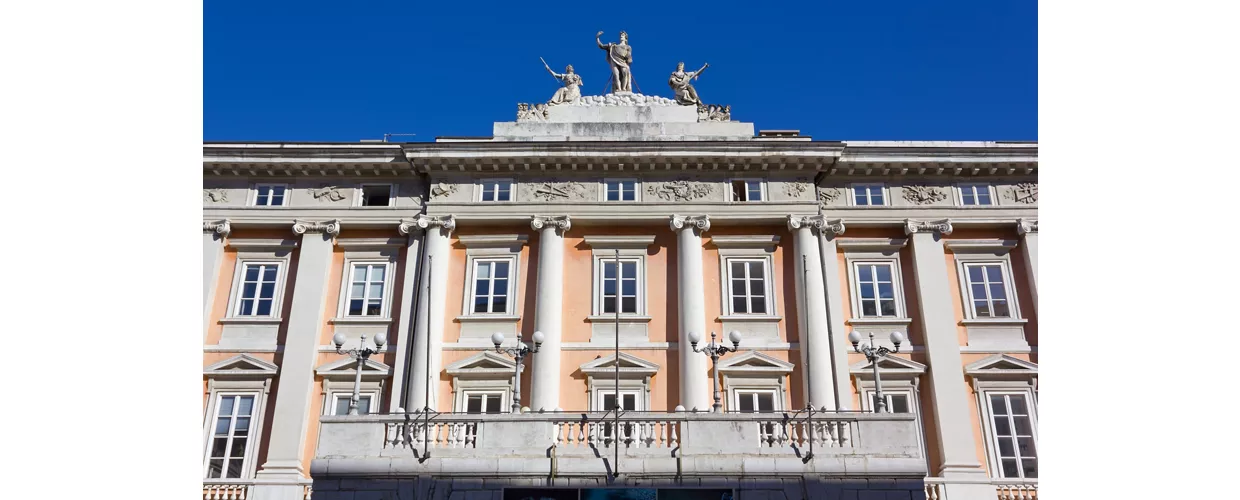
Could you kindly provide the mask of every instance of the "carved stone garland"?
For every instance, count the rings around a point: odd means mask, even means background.
[[[921,205],[929,204],[945,200],[949,196],[942,190],[931,186],[911,185],[902,187],[904,199],[914,204]]]
[[[672,181],[647,184],[647,193],[665,201],[689,201],[710,196],[714,190],[714,186],[708,183],[683,179]]]

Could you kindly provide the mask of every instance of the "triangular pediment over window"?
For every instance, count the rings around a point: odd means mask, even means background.
[[[222,361],[215,363],[204,368],[204,375],[211,378],[269,378],[276,375],[278,368],[275,364],[246,354],[239,354]]]
[[[516,367],[515,361],[510,357],[491,351],[484,351],[453,363],[446,367],[446,373],[458,377],[488,377],[492,378],[496,376],[511,377]]]
[[[965,367],[965,374],[976,378],[991,379],[1022,379],[1037,378],[1037,364],[1004,354],[996,354],[970,364]]]
[[[356,375],[357,360],[353,358],[345,358],[321,365],[316,368],[316,374],[326,379],[344,379],[353,380]],[[366,359],[362,371],[362,380],[384,379],[388,377],[392,369],[387,365],[371,359]]]
[[[652,376],[659,371],[660,366],[654,362],[648,361],[626,353],[620,353],[620,359],[619,370],[622,376],[626,375],[635,376]],[[615,354],[610,356],[600,357],[583,364],[579,367],[582,373],[595,376],[614,375],[616,367]]]
[[[792,363],[778,359],[763,353],[755,351],[749,351],[720,362],[719,371],[725,374],[784,374],[791,373],[794,367]]]
[[[880,377],[887,379],[908,379],[918,377],[926,372],[926,365],[910,360],[898,357],[886,356],[878,359],[878,367],[880,371]],[[873,379],[873,366],[867,359],[850,365],[850,373],[854,376],[866,379]]]

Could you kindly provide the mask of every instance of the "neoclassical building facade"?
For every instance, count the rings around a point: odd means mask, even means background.
[[[745,498],[847,498],[865,490],[900,498],[1037,498],[1037,145],[1032,143],[816,141],[792,131],[758,132],[741,122],[661,123],[657,133],[553,120],[497,123],[492,138],[442,138],[429,143],[212,143],[204,145],[203,498],[509,498],[518,488],[647,487],[724,487]],[[876,412],[874,367],[848,340],[854,331],[889,348],[893,331],[907,339],[897,352],[877,360],[886,412]],[[713,360],[696,350],[735,331],[741,336],[736,351]],[[337,334],[347,350],[384,336],[386,343],[363,362],[337,352]],[[535,331],[541,340],[520,362],[494,346],[534,345]],[[348,415],[355,382],[360,379],[359,415]],[[716,370],[721,413],[714,411]]]

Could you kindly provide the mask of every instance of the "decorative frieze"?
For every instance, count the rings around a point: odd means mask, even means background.
[[[1017,230],[1019,235],[1024,235],[1028,233],[1038,233],[1038,220],[1018,219],[1017,222]]]
[[[784,194],[789,197],[798,199],[806,196],[809,191],[810,185],[809,179],[801,177],[792,182],[786,182],[784,185]]]
[[[214,232],[222,237],[228,237],[231,232],[230,220],[226,219],[216,221],[203,221],[203,232]]]
[[[822,215],[801,216],[797,215],[788,215],[787,220],[787,225],[790,231],[795,231],[803,227],[807,227],[824,234],[828,234],[837,236],[842,235],[845,231],[845,227],[841,218],[833,221],[829,221]]]
[[[908,202],[918,205],[923,205],[935,203],[947,199],[948,195],[944,190],[932,186],[916,185],[907,185],[902,187],[903,197]]]
[[[215,203],[228,202],[227,191],[221,188],[214,188],[212,189],[203,189],[203,193],[204,201]]]
[[[683,216],[674,214],[670,216],[669,226],[674,231],[678,231],[687,227],[695,228],[699,233],[707,231],[711,228],[709,216],[705,215],[697,216]]]
[[[731,121],[730,112],[730,105],[698,104],[698,122],[727,122]]]
[[[309,221],[299,220],[294,222],[293,229],[294,233],[300,235],[308,233],[323,233],[333,235],[339,235],[341,227],[338,219],[334,219],[327,221]]]
[[[905,219],[905,233],[910,235],[915,233],[924,232],[937,232],[941,235],[948,235],[952,233],[953,228],[949,219],[944,219],[936,221],[916,221],[909,219]]]
[[[559,182],[545,182],[523,183],[519,184],[520,196],[521,200],[535,200],[551,202],[562,201],[589,201],[590,190],[582,183],[573,181]]]
[[[546,121],[549,115],[548,110],[548,105],[544,103],[531,104],[523,103],[519,103],[518,108],[516,121],[520,122],[531,121]]]
[[[1035,204],[1038,200],[1038,184],[1034,183],[1019,183],[1004,190],[1004,198],[1018,203],[1027,204]]]
[[[817,199],[821,208],[826,208],[837,200],[842,195],[842,191],[838,188],[834,187],[817,187]]]
[[[686,179],[680,179],[671,181],[647,183],[647,193],[664,201],[691,201],[710,196],[714,191],[714,186],[710,183]]]
[[[320,202],[328,201],[329,202],[337,202],[345,199],[346,197],[339,186],[321,186],[318,188],[310,188],[306,190],[316,200]]]
[[[431,190],[431,199],[433,200],[450,197],[458,191],[459,187],[455,184],[450,184],[441,182],[434,185]]]
[[[571,228],[571,219],[568,215],[562,216],[540,216],[534,215],[531,221],[531,228],[535,230],[540,230],[547,226],[551,226],[557,228],[558,234],[562,234]]]

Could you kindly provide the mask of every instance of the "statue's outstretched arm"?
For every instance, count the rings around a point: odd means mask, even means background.
[[[597,42],[599,48],[602,49],[608,49],[608,44],[606,44],[602,43],[600,38],[603,33],[604,32],[600,31],[596,34],[596,44]]]

